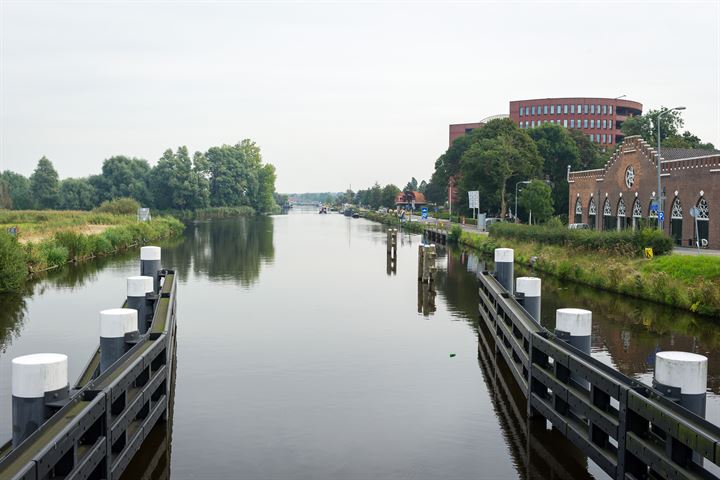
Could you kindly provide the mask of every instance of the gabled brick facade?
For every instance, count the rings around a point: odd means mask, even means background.
[[[592,228],[601,229],[636,228],[644,224],[657,225],[657,219],[650,211],[650,204],[657,189],[657,151],[638,136],[632,136],[626,138],[602,169],[571,172],[569,176],[569,223],[589,223]],[[671,160],[661,159],[661,182],[665,193],[664,212],[664,229],[680,245],[686,246],[695,245],[695,223],[689,212],[692,207],[698,207],[702,218],[698,223],[700,238],[707,240],[709,248],[720,249],[720,152],[702,150],[684,151],[681,156],[674,150],[674,157],[684,157]],[[591,203],[594,203],[596,215],[591,215]]]

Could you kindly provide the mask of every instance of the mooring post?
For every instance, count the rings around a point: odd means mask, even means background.
[[[574,308],[565,308],[556,310],[556,321],[555,334],[563,340],[584,353],[590,355],[591,347],[592,312],[587,310]],[[589,390],[590,385],[588,381],[572,374],[571,378],[579,385]]]
[[[111,309],[100,311],[100,373],[104,372],[128,350],[127,335],[138,332],[138,311],[134,309],[126,308]]]
[[[145,246],[141,248],[140,256],[141,262],[141,267],[140,276],[148,276],[153,278],[153,291],[158,293],[159,287],[159,272],[161,269],[161,248],[156,246]]]
[[[392,248],[392,255],[394,258],[397,254],[397,240],[398,230],[396,229],[392,229],[392,236],[391,240]]]
[[[68,358],[65,354],[47,353],[42,353],[17,357],[12,360],[12,446],[16,447],[42,425],[51,414],[46,403],[66,399],[69,393],[68,370]]]
[[[676,351],[665,351],[656,353],[653,387],[659,390],[679,404],[699,416],[704,417],[706,412],[707,365],[708,361],[707,357],[692,353]]]
[[[514,250],[509,248],[498,248],[494,250],[495,270],[495,276],[498,281],[507,291],[511,296],[514,292],[513,288],[514,280]]]
[[[530,316],[540,325],[541,319],[541,279],[536,277],[518,277],[516,280],[516,292],[523,294],[523,306]]]
[[[422,281],[423,279],[424,265],[424,253],[425,247],[424,243],[419,245],[418,254],[418,281]]]
[[[133,276],[127,278],[127,308],[137,310],[138,314],[138,330],[140,334],[146,333],[147,329],[148,311],[148,307],[146,299],[148,293],[152,293],[154,286],[154,278],[147,276]]]
[[[425,283],[429,283],[433,281],[433,279],[435,268],[435,260],[436,256],[435,249],[435,244],[426,245],[423,251],[423,257],[422,282]]]
[[[390,227],[386,232],[386,251],[387,255],[391,255],[391,238],[392,230]]]

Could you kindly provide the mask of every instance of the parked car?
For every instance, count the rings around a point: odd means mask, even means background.
[[[568,227],[570,229],[578,229],[580,230],[585,229],[590,229],[590,227],[588,224],[584,223],[571,223],[573,224],[569,224]]]

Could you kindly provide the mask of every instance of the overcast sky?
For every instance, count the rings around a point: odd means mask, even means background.
[[[412,177],[429,179],[436,159],[448,146],[448,123],[469,122],[507,111],[512,99],[569,96],[617,97],[622,94],[649,107],[685,105],[685,127],[706,140],[720,146],[720,2],[552,2],[374,3],[112,2],[1,2],[0,91],[0,170],[11,169],[29,176],[42,154],[52,160],[62,178],[99,173],[103,159],[119,154],[141,157],[154,164],[166,148],[186,145],[193,151],[250,138],[260,144],[265,160],[277,166],[277,190],[283,192],[321,191],[365,188],[375,181],[403,185]]]

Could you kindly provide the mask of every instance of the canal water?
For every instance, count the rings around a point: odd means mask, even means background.
[[[357,479],[576,478],[606,478],[603,473],[551,428],[524,422],[524,406],[505,366],[488,351],[486,333],[478,324],[477,271],[485,265],[477,256],[455,249],[440,249],[435,292],[419,289],[416,277],[419,235],[400,234],[396,268],[386,262],[384,226],[361,219],[352,219],[336,214],[318,215],[314,209],[268,218],[223,219],[189,224],[183,238],[163,244],[163,265],[179,272],[177,368],[172,420],[156,430],[124,477],[137,478]],[[126,277],[138,273],[137,250],[121,256],[85,263],[55,272],[35,282],[23,296],[0,296],[0,443],[10,438],[10,361],[14,356],[45,351],[68,353],[71,379],[77,377],[98,342],[98,311],[122,304]],[[552,329],[556,307],[579,307],[593,310],[593,355],[630,376],[650,382],[655,351],[680,349],[710,356],[708,418],[720,422],[720,329],[708,319],[645,302],[543,278],[543,324]]]

